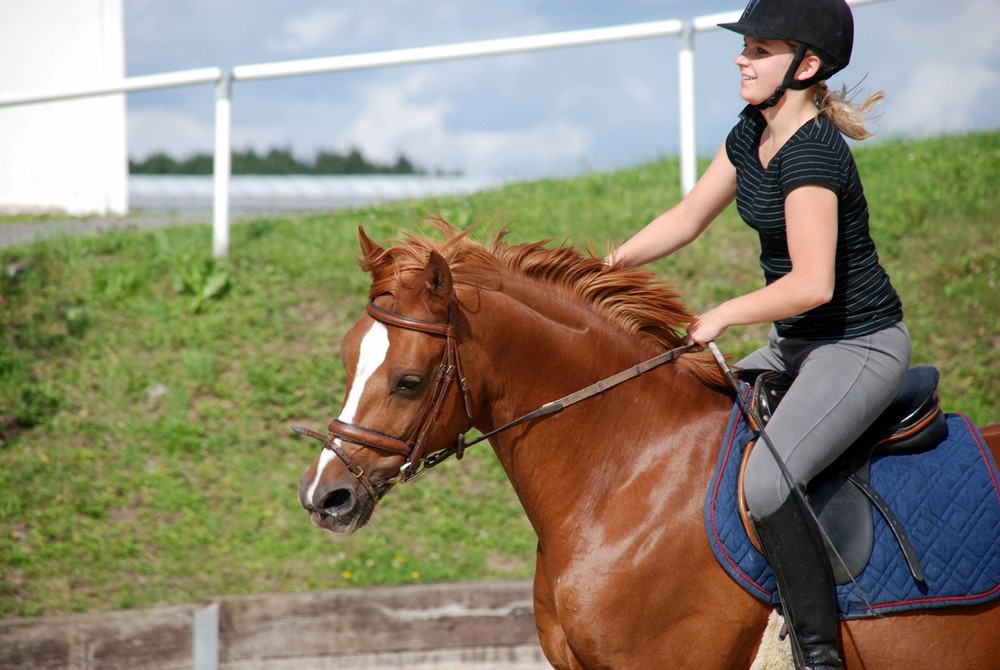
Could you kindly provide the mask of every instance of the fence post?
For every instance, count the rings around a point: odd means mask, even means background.
[[[213,256],[218,259],[228,257],[230,204],[229,200],[231,167],[231,115],[232,71],[226,68],[216,83],[214,172],[213,227]]]
[[[678,60],[679,84],[680,157],[682,197],[686,195],[692,190],[697,179],[697,161],[695,135],[694,65],[693,28],[691,21],[685,21],[678,43],[679,47]]]
[[[193,613],[193,632],[192,636],[193,652],[193,670],[219,670],[219,603],[217,602]]]

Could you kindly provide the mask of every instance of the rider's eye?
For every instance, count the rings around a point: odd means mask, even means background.
[[[416,391],[422,386],[423,381],[422,377],[415,375],[403,375],[396,381],[395,392],[408,393]]]

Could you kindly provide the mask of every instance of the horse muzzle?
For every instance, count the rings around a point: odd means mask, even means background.
[[[354,532],[368,523],[380,498],[392,485],[387,482],[374,484],[377,495],[373,496],[365,487],[361,486],[355,477],[339,478],[331,476],[329,472],[321,471],[317,474],[318,461],[300,480],[298,490],[299,503],[310,515],[311,521],[315,526],[332,532],[346,534]]]

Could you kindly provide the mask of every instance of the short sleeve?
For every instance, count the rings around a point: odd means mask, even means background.
[[[827,188],[832,191],[839,197],[843,191],[843,168],[836,154],[827,147],[810,142],[803,142],[788,150],[782,158],[780,169],[780,183],[784,197],[797,188],[804,186],[819,186]]]
[[[816,122],[808,124],[803,133],[796,135],[794,140],[782,155],[780,167],[780,180],[782,191],[785,196],[793,190],[802,186],[815,185],[831,189],[839,198],[844,192],[847,178],[850,172],[851,157],[849,148],[834,125],[821,116]]]

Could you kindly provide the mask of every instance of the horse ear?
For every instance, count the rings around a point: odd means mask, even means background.
[[[383,252],[382,248],[368,237],[363,228],[364,227],[358,226],[358,233],[359,243],[364,259],[369,260],[374,256]]]
[[[447,262],[438,252],[431,250],[424,272],[424,282],[428,298],[434,307],[446,310],[450,302],[453,288],[452,274]]]
[[[359,261],[360,266],[374,278],[381,273],[382,270],[391,263],[391,259],[384,249],[368,237],[361,226],[358,227],[358,237],[362,255]]]

